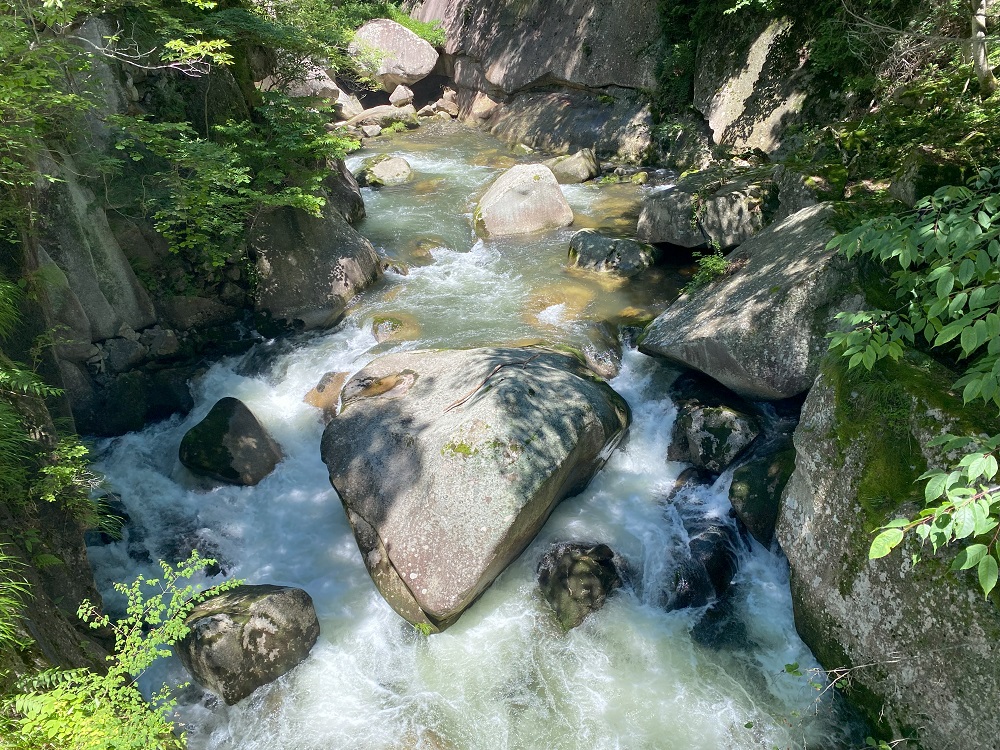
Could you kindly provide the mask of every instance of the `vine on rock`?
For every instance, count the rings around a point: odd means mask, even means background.
[[[907,347],[920,346],[936,350],[966,367],[955,387],[961,389],[965,404],[979,402],[1000,409],[1000,166],[983,170],[966,186],[947,186],[920,201],[910,212],[870,220],[830,241],[828,248],[841,250],[849,258],[860,254],[897,267],[891,276],[899,306],[894,310],[868,310],[838,315],[850,328],[830,335],[830,347],[848,358],[849,368],[861,366],[870,371],[883,358],[899,359]],[[926,507],[913,518],[897,518],[884,525],[871,544],[870,559],[885,557],[912,532],[935,551],[955,541],[963,545],[953,563],[952,570],[976,569],[980,587],[987,597],[997,584],[1000,567],[1000,436],[944,434],[927,443],[948,455],[961,454],[961,458],[945,469],[932,469],[923,474]]]

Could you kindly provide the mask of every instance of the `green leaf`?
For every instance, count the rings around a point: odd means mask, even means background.
[[[886,556],[897,546],[901,543],[904,537],[903,531],[898,528],[892,528],[884,531],[876,536],[871,545],[869,552],[869,559],[878,559]]]
[[[954,535],[956,539],[963,539],[972,535],[974,532],[976,524],[976,515],[973,507],[966,505],[955,512],[953,516],[954,526]]]
[[[983,544],[973,544],[960,550],[950,568],[955,571],[962,570],[966,570],[979,565],[982,560],[988,553],[988,547]]]
[[[930,479],[925,487],[925,501],[930,502],[941,496],[945,491],[947,483],[948,475],[942,472],[933,475]]]
[[[979,563],[977,568],[979,582],[985,596],[988,597],[990,593],[997,584],[998,576],[998,567],[997,560],[991,555],[985,555]]]
[[[955,278],[950,270],[941,275],[937,282],[935,291],[938,298],[942,298],[947,297],[951,292],[954,286]]]

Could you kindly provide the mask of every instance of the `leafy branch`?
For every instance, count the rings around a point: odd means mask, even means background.
[[[983,170],[966,186],[945,186],[918,203],[912,211],[870,220],[830,241],[828,247],[850,256],[865,255],[896,268],[890,278],[900,304],[895,310],[868,310],[838,315],[848,329],[830,335],[830,348],[847,357],[849,369],[861,366],[870,371],[882,359],[898,360],[908,347],[925,346],[966,364],[965,371],[955,384],[966,404],[981,402],[1000,410],[1000,166]],[[997,482],[1000,436],[944,434],[926,445],[948,455],[965,451],[957,463],[946,469],[931,468],[919,478],[925,483],[925,508],[914,518],[897,518],[883,526],[871,545],[869,557],[876,560],[887,555],[912,532],[935,551],[956,541],[965,543],[951,567],[956,571],[976,568],[981,589],[986,596],[996,587],[1000,568],[1000,486]]]

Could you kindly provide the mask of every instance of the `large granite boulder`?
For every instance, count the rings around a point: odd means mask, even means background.
[[[627,278],[638,274],[655,263],[659,256],[659,251],[651,246],[631,239],[608,237],[590,229],[577,232],[571,239],[568,255],[568,266]]]
[[[639,342],[640,351],[697,369],[744,397],[761,400],[782,399],[801,394],[811,386],[828,345],[824,335],[833,327],[835,313],[851,305],[854,274],[848,261],[825,248],[835,231],[828,225],[833,211],[828,203],[802,210],[759,233],[726,258],[738,270],[677,300],[645,330]]]
[[[543,597],[552,609],[561,627],[567,631],[581,624],[588,615],[602,608],[609,594],[622,583],[614,562],[614,553],[606,544],[563,543],[554,545],[542,556],[537,569],[539,588]]]
[[[653,117],[646,94],[619,88],[614,95],[596,95],[592,92],[570,90],[558,92],[541,91],[529,89],[514,95],[500,106],[485,94],[481,94],[461,107],[462,118],[488,128],[491,133],[509,144],[525,144],[535,149],[555,153],[570,152],[592,147],[601,155],[632,163],[643,163],[648,157],[653,145]],[[613,102],[607,103],[603,96],[612,96]]]
[[[698,47],[694,85],[694,106],[707,120],[715,143],[728,146],[737,151],[761,150],[767,153],[776,152],[781,146],[785,130],[797,121],[807,100],[809,79],[807,70],[809,30],[786,17],[776,19],[766,13],[742,13],[721,17],[718,27]],[[829,106],[836,110],[837,103],[832,101]]]
[[[334,205],[327,204],[318,218],[297,209],[282,207],[265,214],[255,223],[250,241],[258,275],[255,304],[258,310],[294,326],[307,329],[327,327],[335,323],[353,297],[379,279],[382,273],[379,258],[371,243],[351,227]]]
[[[823,367],[804,404],[800,423],[794,434],[797,463],[783,494],[776,536],[789,561],[796,628],[826,670],[849,670],[851,678],[840,683],[843,691],[885,739],[908,738],[905,744],[928,748],[968,748],[990,746],[1000,734],[1000,712],[983,709],[979,697],[1000,695],[997,645],[1000,641],[1000,608],[981,594],[975,570],[951,572],[958,545],[935,552],[915,538],[882,559],[870,560],[868,555],[875,529],[895,517],[916,515],[924,506],[923,487],[917,479],[926,468],[949,466],[951,460],[926,447],[929,440],[947,431],[956,434],[996,434],[1000,428],[985,410],[964,408],[961,395],[948,389],[955,376],[924,356],[912,355],[864,377],[851,377],[840,358],[828,361]],[[910,558],[915,552],[923,559],[914,567]]]
[[[329,205],[343,216],[345,220],[353,224],[366,216],[366,208],[357,181],[342,159],[338,159],[333,163],[330,175],[324,180],[323,185]]]
[[[380,357],[360,372],[344,387],[342,413],[326,427],[321,450],[370,574],[389,605],[410,622],[435,631],[449,626],[529,544],[557,503],[584,488],[623,436],[630,418],[626,402],[573,357],[541,348],[408,352]]]
[[[388,127],[396,123],[402,123],[408,127],[419,127],[417,111],[412,104],[397,107],[392,105],[378,105],[369,109],[366,109],[352,117],[344,123],[344,127],[362,126],[366,124],[374,124],[384,128]]]
[[[488,236],[505,236],[531,233],[568,226],[573,222],[573,213],[550,169],[539,164],[513,166],[498,178],[479,201],[475,213],[476,230]]]
[[[226,397],[219,400],[204,419],[188,431],[183,438],[179,450],[179,457],[182,464],[194,473],[228,483],[242,485],[256,485],[273,470],[283,457],[281,449],[246,405],[236,398]]]
[[[260,687],[272,682],[291,670],[305,659],[318,638],[320,627],[310,596],[301,589],[270,585],[242,585],[197,604],[184,621],[190,632],[176,647],[179,658],[197,683],[223,698],[227,705],[238,703]]]
[[[417,4],[412,15],[422,21],[441,21],[447,34],[445,52],[453,59],[478,63],[485,84],[509,93],[526,88],[542,79],[569,83],[574,88],[604,88],[614,86],[651,90],[655,88],[660,36],[660,20],[654,0],[642,0],[617,3],[595,3],[591,0],[566,0],[557,4],[544,0],[527,0],[517,3],[499,3],[480,0],[425,0]]]
[[[400,85],[411,85],[421,80],[431,73],[438,61],[438,54],[432,46],[413,32],[391,19],[375,19],[365,24],[356,31],[354,38],[348,47],[348,52],[362,68],[379,81],[385,91],[392,92]]]
[[[714,247],[731,248],[739,245],[757,233],[768,224],[778,207],[778,192],[769,175],[761,177],[747,177],[731,180],[710,172],[690,176],[681,180],[672,188],[647,194],[643,202],[637,229],[637,238],[642,242],[665,243],[686,248]]]

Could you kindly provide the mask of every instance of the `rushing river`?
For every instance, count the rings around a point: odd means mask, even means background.
[[[194,750],[463,750],[807,748],[848,748],[857,738],[813,672],[818,665],[794,631],[786,567],[781,557],[756,545],[744,555],[727,604],[719,612],[663,611],[656,595],[687,540],[683,516],[728,516],[727,481],[665,501],[682,466],[665,460],[675,410],[666,392],[674,373],[662,364],[626,348],[621,373],[611,383],[631,404],[634,420],[629,438],[583,493],[560,504],[532,545],[446,633],[424,638],[397,616],[379,596],[367,573],[320,456],[320,413],[302,400],[326,372],[355,372],[380,353],[423,347],[459,347],[544,341],[586,343],[597,321],[641,319],[657,313],[677,290],[672,276],[655,268],[638,283],[618,286],[564,270],[568,238],[581,225],[633,232],[642,188],[634,186],[565,186],[577,226],[541,237],[482,242],[474,236],[471,217],[476,197],[514,159],[508,150],[482,134],[442,124],[397,137],[380,148],[408,159],[417,177],[408,186],[364,192],[369,218],[359,227],[389,259],[410,269],[407,275],[389,272],[383,284],[362,296],[336,330],[261,346],[244,357],[221,361],[193,385],[197,405],[192,413],[104,443],[99,466],[127,506],[131,521],[122,542],[89,549],[108,607],[120,606],[111,583],[157,573],[156,559],[182,559],[193,546],[218,559],[227,577],[302,587],[313,597],[322,627],[319,643],[300,667],[232,708],[192,687],[181,693],[179,715]],[[282,446],[286,459],[257,487],[210,487],[192,477],[176,460],[180,439],[223,395],[243,399]],[[633,579],[580,627],[564,635],[535,591],[535,564],[549,543],[572,540],[606,542],[629,562]],[[143,679],[150,684],[187,679],[177,661],[166,660]],[[378,342],[372,329],[386,316],[402,322],[396,338]]]

